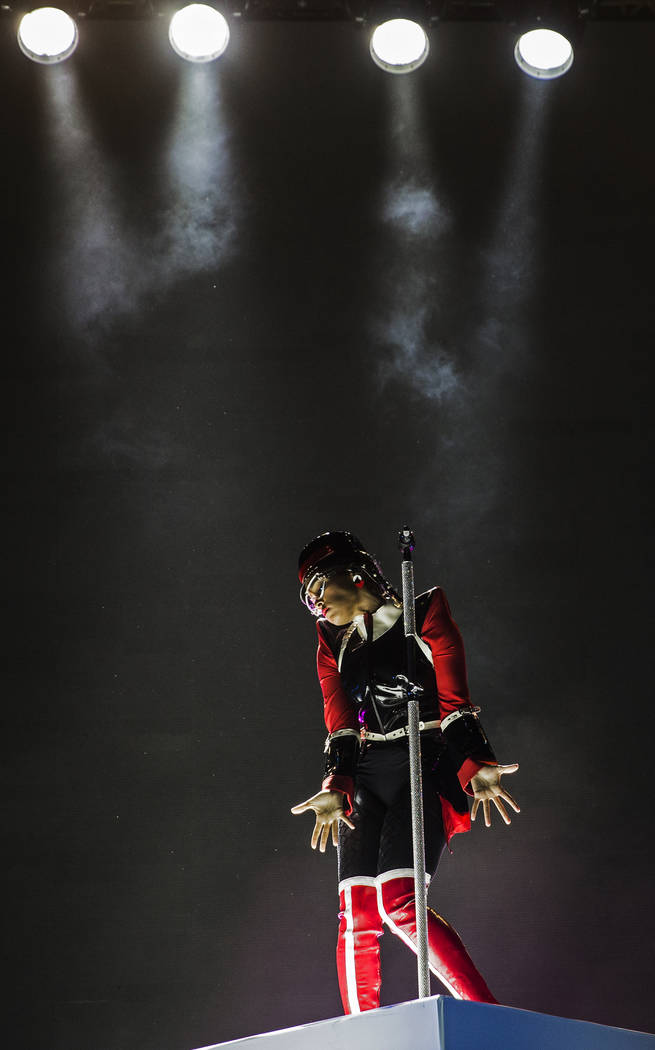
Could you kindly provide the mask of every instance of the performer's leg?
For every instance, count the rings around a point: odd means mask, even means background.
[[[378,908],[386,924],[392,932],[416,952],[416,917],[412,844],[411,839],[411,803],[408,791],[402,794],[387,812],[381,834],[380,857],[380,873],[378,877]],[[491,1003],[497,1002],[474,964],[456,931],[440,916],[428,907],[427,923],[428,931],[428,958],[430,970],[456,998]],[[424,772],[424,802],[426,865],[429,873],[435,873],[445,842],[439,797],[430,783],[429,770]],[[426,880],[430,882],[430,874],[426,874]]]
[[[384,808],[371,792],[361,789],[356,792],[352,817],[355,831],[340,823],[338,848],[340,919],[336,954],[339,986],[345,1014],[352,1014],[378,1007],[381,981],[379,939],[383,931],[382,920],[378,911],[377,883],[375,878],[381,825],[384,815]]]
[[[336,957],[338,978],[344,1013],[351,1014],[378,1008],[381,982],[379,939],[383,931],[382,921],[379,914],[375,878],[360,877],[342,881],[339,886],[340,918]]]
[[[429,907],[427,917],[428,941],[428,957],[430,970],[442,983],[455,998],[490,1003],[497,1003],[456,932],[445,920]],[[413,869],[399,869],[381,874],[378,878],[378,907],[391,931],[416,951],[416,916]]]

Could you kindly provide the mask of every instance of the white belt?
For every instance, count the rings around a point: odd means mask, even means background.
[[[332,740],[349,735],[366,740],[376,742],[392,741],[409,735],[409,727],[405,726],[388,733],[375,733],[362,729],[361,733],[354,729],[348,728],[336,731],[328,736],[325,742],[325,752],[327,753]],[[422,731],[441,728],[443,730],[454,721],[466,714],[470,714],[477,718],[480,707],[464,707],[454,711],[441,720],[419,721],[419,731]]]
[[[409,726],[405,726],[387,733],[377,733],[366,730],[362,730],[361,736],[363,741],[383,742],[399,739],[409,735]],[[441,724],[441,720],[431,720],[426,722],[419,720],[419,731],[423,731],[440,728]]]

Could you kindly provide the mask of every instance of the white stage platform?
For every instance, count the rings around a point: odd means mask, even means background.
[[[219,1050],[230,1047],[240,1050],[655,1050],[655,1035],[610,1027],[505,1007],[456,1000],[446,996],[434,996],[428,999],[409,1002],[353,1016],[337,1018],[213,1045],[201,1050]]]

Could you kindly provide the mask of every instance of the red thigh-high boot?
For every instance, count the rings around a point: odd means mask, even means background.
[[[339,984],[345,1014],[354,1014],[378,1007],[381,981],[379,939],[383,932],[382,920],[379,914],[376,879],[367,877],[345,879],[339,886],[340,908],[340,919],[336,953]]]
[[[496,1000],[472,961],[463,943],[453,928],[440,916],[428,908],[428,953],[430,970],[445,986],[455,998],[495,1004]],[[391,931],[416,951],[416,917],[413,869],[400,869],[381,874],[378,878],[378,907],[381,915]]]

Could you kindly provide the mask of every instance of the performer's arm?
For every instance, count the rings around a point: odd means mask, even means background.
[[[354,789],[354,777],[359,748],[359,725],[355,708],[343,688],[336,660],[321,631],[320,622],[317,626],[319,643],[317,653],[317,671],[323,697],[325,724],[329,734],[326,750],[325,774],[322,784],[322,790],[339,791],[344,795],[344,810],[347,816],[351,811]]]
[[[484,732],[472,708],[467,678],[464,645],[459,629],[454,621],[444,592],[438,587],[433,591],[421,634],[428,643],[432,652],[439,702],[440,718],[447,723],[443,734],[460,762],[458,775],[462,787],[467,788],[471,780],[483,766],[496,763],[495,756]]]
[[[335,847],[338,842],[338,826],[341,819],[353,830],[355,825],[348,819],[352,809],[354,790],[354,777],[359,748],[359,728],[355,709],[343,689],[336,661],[317,624],[319,640],[317,659],[318,676],[323,695],[325,723],[329,735],[326,744],[325,773],[321,791],[306,801],[292,808],[291,813],[299,814],[312,810],[315,814],[315,826],[312,833],[311,846],[324,852],[330,836]]]
[[[432,652],[443,732],[451,750],[459,761],[458,777],[463,788],[474,797],[472,816],[474,820],[479,806],[482,803],[486,826],[491,825],[489,803],[493,801],[505,822],[511,822],[503,806],[501,799],[507,801],[517,813],[520,809],[501,785],[500,777],[519,768],[517,764],[503,766],[499,765],[479,719],[471,704],[467,679],[464,646],[460,632],[452,617],[446,597],[441,588],[435,588],[420,635],[429,645]]]

